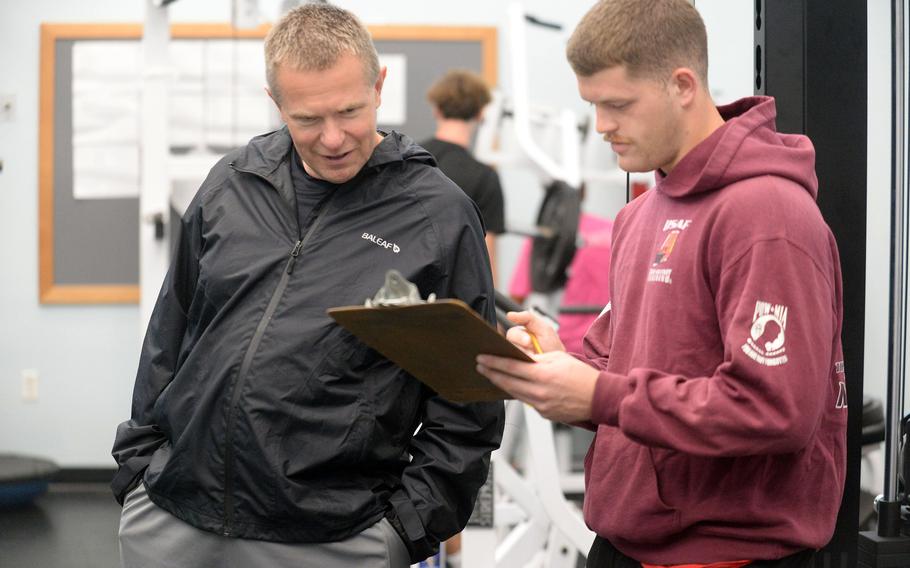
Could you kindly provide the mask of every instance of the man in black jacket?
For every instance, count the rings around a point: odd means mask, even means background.
[[[477,207],[438,170],[431,155],[401,134],[376,132],[376,115],[385,74],[366,29],[352,14],[330,5],[308,4],[290,11],[270,32],[265,45],[269,91],[287,127],[259,137],[222,159],[212,170],[182,218],[178,243],[146,334],[135,385],[131,418],[119,426],[112,453],[120,466],[111,488],[124,505],[119,532],[123,566],[187,566],[402,567],[431,555],[441,541],[459,531],[466,522],[504,428],[502,403],[456,404],[443,399],[333,323],[325,312],[328,307],[361,303],[381,286],[386,270],[394,268],[417,285],[422,296],[459,297],[493,323],[492,282]]]

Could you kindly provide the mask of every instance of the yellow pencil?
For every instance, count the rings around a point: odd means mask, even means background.
[[[534,334],[530,332],[527,332],[529,335],[531,339],[533,346],[537,354],[542,354],[543,352],[538,340]]]

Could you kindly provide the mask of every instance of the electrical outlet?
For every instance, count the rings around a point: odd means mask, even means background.
[[[23,401],[28,402],[36,402],[38,399],[38,371],[34,369],[24,369],[22,372],[22,387],[21,396]]]

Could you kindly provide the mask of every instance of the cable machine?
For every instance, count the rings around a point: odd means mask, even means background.
[[[838,244],[843,275],[843,343],[847,382],[848,419],[846,484],[837,525],[831,542],[818,555],[817,566],[852,568],[856,566],[858,533],[863,394],[866,248],[867,88],[868,81],[867,4],[865,0],[754,0],[754,94],[775,96],[777,103],[779,132],[807,134],[815,146],[817,154],[816,168],[820,188],[818,205]]]
[[[860,533],[858,544],[858,567],[879,568],[910,565],[910,508],[907,494],[908,470],[910,466],[910,446],[907,442],[908,417],[904,416],[904,402],[906,374],[906,345],[908,270],[907,262],[908,246],[908,220],[906,114],[907,93],[905,20],[906,16],[904,0],[893,0],[891,8],[892,34],[892,100],[891,243],[890,258],[891,289],[889,311],[890,335],[888,349],[888,368],[885,465],[883,494],[876,499],[878,518],[877,530]]]

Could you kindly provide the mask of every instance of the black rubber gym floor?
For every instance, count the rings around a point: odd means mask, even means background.
[[[118,529],[121,508],[113,498],[107,483],[51,483],[49,491],[30,504],[14,508],[0,508],[0,568],[119,568]],[[584,559],[579,556],[578,567],[584,566]]]
[[[117,533],[119,521],[120,507],[113,498],[107,484],[51,484],[49,491],[30,504],[16,508],[0,509],[0,568],[119,568],[119,558]]]

